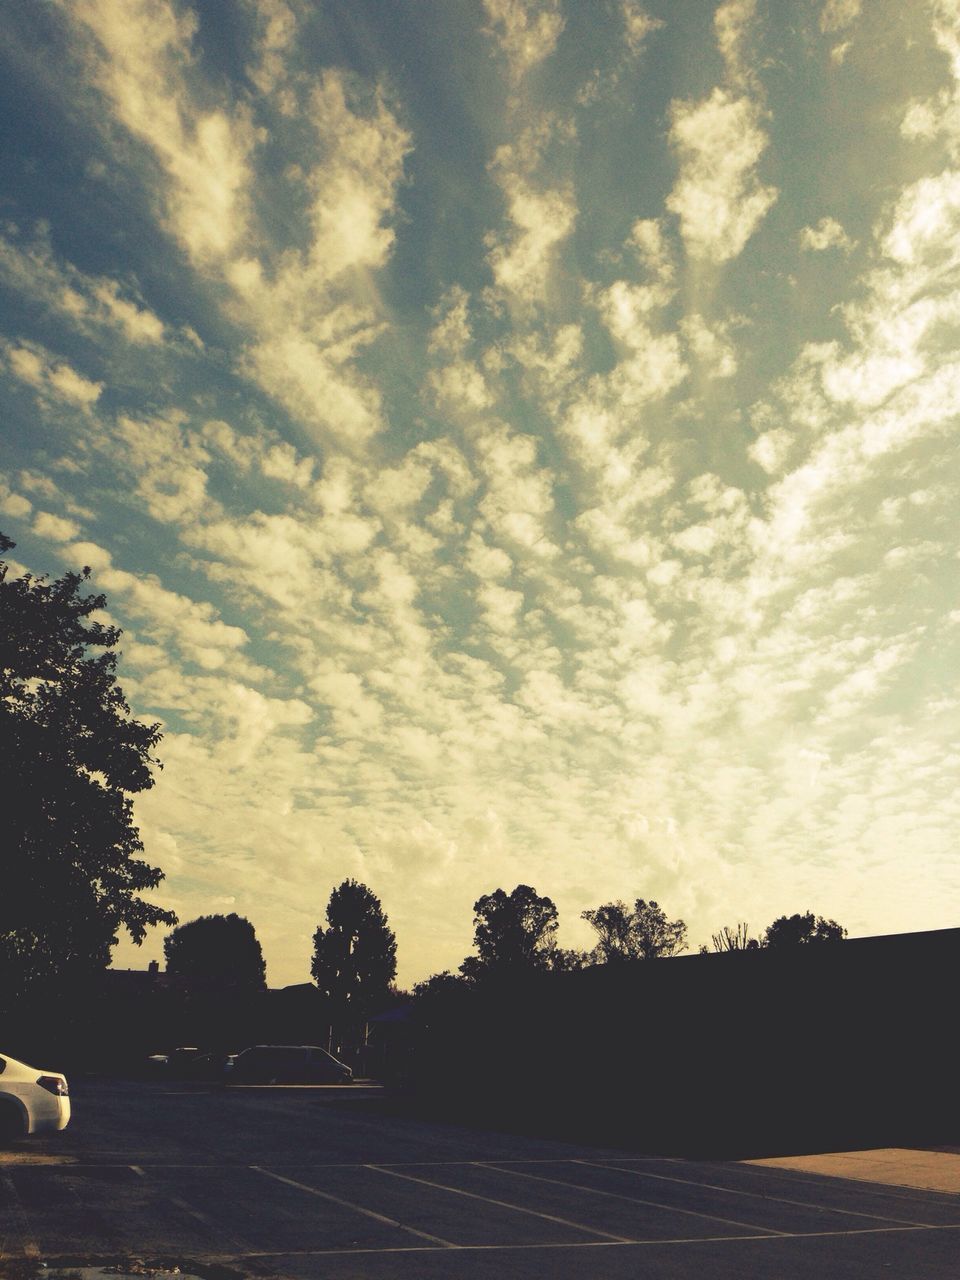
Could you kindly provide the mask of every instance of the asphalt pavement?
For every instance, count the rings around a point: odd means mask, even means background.
[[[840,1280],[891,1275],[954,1280],[960,1270],[960,1195],[821,1175],[809,1169],[730,1161],[653,1158],[633,1152],[479,1129],[398,1113],[376,1087],[220,1089],[173,1083],[87,1080],[74,1083],[74,1119],[65,1133],[26,1140],[0,1154],[0,1277],[53,1273],[64,1265],[140,1264],[211,1277],[282,1277],[286,1280],[476,1280],[543,1277],[588,1280],[754,1277],[785,1280],[819,1274]]]

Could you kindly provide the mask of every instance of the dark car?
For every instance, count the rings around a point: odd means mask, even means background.
[[[194,1046],[178,1046],[165,1053],[151,1054],[147,1060],[146,1065],[149,1071],[175,1078],[186,1078],[194,1061],[200,1056],[201,1050]]]
[[[231,1070],[237,1055],[223,1052],[207,1052],[198,1055],[190,1066],[190,1079],[200,1081],[222,1081],[227,1072]]]
[[[351,1069],[320,1047],[305,1045],[256,1045],[238,1054],[226,1077],[228,1084],[346,1084],[352,1082],[353,1074]]]

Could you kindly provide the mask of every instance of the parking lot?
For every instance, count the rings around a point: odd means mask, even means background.
[[[63,1134],[21,1142],[0,1156],[0,1275],[15,1275],[30,1260],[47,1265],[114,1263],[134,1258],[211,1277],[284,1277],[315,1280],[513,1277],[768,1277],[780,1280],[819,1273],[834,1280],[884,1275],[955,1279],[960,1251],[960,1196],[734,1162],[671,1160],[426,1120],[394,1112],[377,1088],[349,1087],[221,1089],[151,1082],[80,1081],[74,1085],[74,1120]]]

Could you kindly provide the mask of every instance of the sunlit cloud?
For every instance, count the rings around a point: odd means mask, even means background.
[[[675,102],[672,107],[670,137],[680,163],[678,180],[666,203],[669,209],[678,217],[682,236],[692,256],[721,264],[737,256],[777,199],[776,189],[757,178],[756,167],[769,142],[761,126],[761,113],[755,102],[746,97],[737,97],[719,87],[701,102]]]
[[[565,25],[558,0],[483,0],[483,7],[493,35],[506,58],[511,78],[517,80],[551,54]]]
[[[10,373],[21,382],[34,389],[44,400],[63,403],[82,410],[91,408],[99,399],[105,384],[89,378],[77,370],[67,361],[58,357],[36,342],[4,342],[0,346],[0,356]]]
[[[816,225],[802,228],[800,235],[800,248],[819,253],[832,248],[839,248],[847,252],[855,247],[854,243],[846,233],[841,224],[831,217],[823,217]]]
[[[469,947],[473,903],[482,892],[529,882],[559,903],[563,945],[590,945],[580,911],[612,898],[653,897],[687,920],[695,944],[736,916],[757,924],[810,907],[862,933],[950,924],[956,896],[956,546],[960,212],[960,41],[946,0],[896,23],[892,4],[831,0],[784,14],[754,0],[725,0],[684,19],[665,0],[614,0],[579,10],[565,0],[490,0],[474,9],[399,5],[389,35],[377,0],[311,6],[288,0],[244,0],[222,30],[195,0],[62,0],[46,16],[63,52],[53,75],[28,6],[10,18],[37,60],[21,70],[26,110],[49,121],[50,162],[38,163],[25,128],[0,239],[0,384],[5,416],[0,511],[18,561],[35,573],[87,566],[122,632],[121,681],[137,716],[163,722],[163,773],[136,806],[148,854],[168,875],[156,896],[188,918],[226,904],[255,921],[274,984],[306,980],[311,935],[333,884],[354,875],[378,892],[399,934],[402,982],[457,965]],[[435,36],[456,30],[457,58],[438,62]]]

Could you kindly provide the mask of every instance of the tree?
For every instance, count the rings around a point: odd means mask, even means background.
[[[765,930],[764,946],[775,948],[835,942],[843,940],[847,935],[847,930],[835,921],[821,916],[815,917],[813,912],[779,917]]]
[[[251,922],[235,913],[227,915],[202,916],[176,928],[163,940],[167,974],[189,990],[197,992],[248,993],[265,990],[265,965],[260,945]]]
[[[438,1002],[448,998],[455,998],[466,989],[463,978],[454,974],[447,969],[430,976],[414,985],[412,993],[413,999],[420,1002]]]
[[[604,963],[617,962],[630,959],[649,959],[672,956],[685,949],[687,929],[683,920],[669,921],[661,907],[654,901],[647,902],[639,897],[631,910],[623,901],[607,903],[594,910],[584,911],[581,917],[594,928],[598,936],[595,952],[597,960]]]
[[[361,1023],[376,1006],[386,1002],[396,971],[396,940],[379,900],[367,886],[349,878],[332,891],[326,911],[327,927],[318,926],[313,938],[314,946],[311,973],[320,991],[330,999],[337,1019],[343,1022]]]
[[[30,575],[10,576],[10,564],[0,560],[0,807],[5,852],[0,910],[0,988],[8,1001],[17,999],[36,982],[80,983],[105,967],[122,928],[139,944],[151,925],[176,923],[176,916],[139,896],[160,883],[164,873],[139,858],[144,846],[134,822],[130,795],[152,787],[153,751],[161,737],[159,725],[134,720],[115,676],[120,630],[91,617],[106,604],[104,596],[82,594],[90,569],[68,573],[53,582]],[[0,533],[0,555],[15,545]]]
[[[739,922],[734,928],[725,925],[720,932],[712,935],[712,941],[713,951],[717,953],[759,950],[761,944],[758,939],[749,935],[749,928],[746,922]],[[707,953],[707,948],[703,947],[702,951]]]
[[[563,948],[558,946],[550,950],[548,957],[548,966],[552,972],[565,973],[578,971],[588,966],[592,961],[592,954],[575,948]]]
[[[468,978],[475,979],[492,974],[547,968],[556,945],[555,938],[558,925],[558,910],[550,898],[539,896],[532,887],[520,884],[509,895],[501,888],[482,896],[474,905],[474,940],[478,955],[465,958],[459,969]]]

